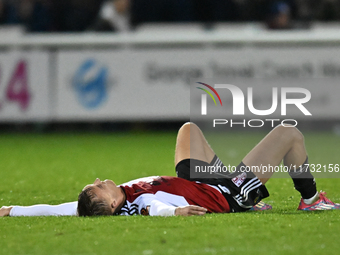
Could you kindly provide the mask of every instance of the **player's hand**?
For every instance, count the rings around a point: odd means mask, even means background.
[[[9,216],[9,214],[12,208],[11,206],[7,207],[9,206],[4,206],[0,208],[0,217],[7,216]]]
[[[208,209],[199,206],[193,205],[188,205],[190,206],[177,207],[175,210],[175,215],[189,216],[194,215],[202,215],[206,214],[207,210]]]

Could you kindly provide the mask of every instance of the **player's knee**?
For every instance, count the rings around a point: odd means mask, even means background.
[[[192,132],[193,130],[197,130],[199,129],[197,125],[195,123],[191,122],[187,122],[183,124],[179,130],[179,132],[186,132],[190,133],[190,131]]]
[[[295,127],[293,127],[293,136],[295,141],[300,142],[304,142],[304,137],[302,133]]]
[[[304,141],[304,137],[302,133],[294,126],[285,124],[286,125],[278,125],[276,129],[286,138],[284,139],[290,140],[296,142],[302,142]]]

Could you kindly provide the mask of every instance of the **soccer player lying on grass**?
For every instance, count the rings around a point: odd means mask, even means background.
[[[37,205],[30,207],[13,206],[0,208],[0,216],[71,215],[87,216],[98,215],[131,215],[135,214],[168,216],[175,215],[202,215],[208,212],[217,213],[240,212],[250,210],[269,210],[271,206],[259,201],[264,198],[269,196],[267,189],[264,185],[274,172],[257,172],[241,171],[246,166],[255,166],[259,167],[265,165],[278,166],[283,159],[283,164],[291,169],[290,175],[296,189],[302,197],[297,210],[323,210],[340,209],[340,205],[334,203],[325,197],[325,192],[318,193],[315,181],[308,168],[308,161],[303,136],[295,127],[290,127],[279,126],[275,128],[246,155],[235,172],[224,174],[223,178],[204,178],[196,179],[190,178],[190,168],[209,166],[222,167],[222,163],[208,144],[200,129],[194,123],[185,123],[178,132],[175,156],[176,172],[178,177],[147,177],[117,186],[110,180],[102,181],[98,179],[92,184],[86,186],[80,194],[77,202],[68,203],[55,206],[45,205]]]

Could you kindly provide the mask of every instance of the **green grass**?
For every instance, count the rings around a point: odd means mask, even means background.
[[[8,217],[0,218],[0,254],[228,254],[338,254],[338,241],[340,237],[340,211],[310,212],[300,212],[296,210],[300,197],[294,189],[290,179],[271,179],[267,185],[271,195],[266,201],[273,204],[274,210],[266,212],[251,212],[235,214],[212,214],[201,217],[147,217],[143,216],[86,218],[68,217]],[[150,175],[174,175],[173,157],[176,133],[119,133],[115,134],[25,134],[21,135],[9,134],[0,134],[0,206],[13,204],[26,205],[41,203],[55,204],[65,202],[74,201],[85,184],[93,182],[96,177],[113,179],[118,184],[132,179]],[[311,163],[332,164],[340,164],[339,151],[340,137],[327,133],[306,133],[305,137]],[[229,145],[227,154],[231,163],[239,162],[245,154],[263,137],[263,133],[230,133],[225,138]],[[339,179],[317,179],[318,189],[328,190],[328,196],[336,202],[340,202],[340,194]]]

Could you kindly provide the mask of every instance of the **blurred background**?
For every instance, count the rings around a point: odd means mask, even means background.
[[[273,87],[301,87],[310,91],[311,99],[305,106],[313,115],[307,116],[293,106],[287,106],[287,115],[282,116],[279,94],[277,111],[269,116],[258,116],[250,113],[245,99],[245,115],[238,118],[232,115],[232,99],[230,94],[221,92],[223,109],[216,98],[216,107],[208,95],[208,110],[222,108],[221,118],[240,122],[251,119],[276,119],[275,126],[283,119],[294,119],[305,136],[310,163],[330,168],[339,165],[340,121],[340,0],[44,0],[0,0],[0,205],[27,205],[40,203],[55,204],[76,200],[79,191],[97,178],[111,178],[117,183],[123,183],[132,179],[153,175],[175,175],[173,160],[177,129],[185,122],[191,120],[194,110],[201,109],[201,102],[191,98],[190,89],[203,94],[196,82],[233,84],[240,88],[247,99],[247,87],[253,88],[252,102],[255,109],[271,109]],[[145,225],[145,218],[132,218],[130,224],[124,219],[124,226],[112,229],[112,219],[103,234],[96,236],[99,220],[77,222],[78,236],[71,219],[25,219],[0,221],[0,254],[98,254],[98,247],[105,241],[124,253],[173,253],[180,249],[180,254],[212,253],[229,251],[242,254],[251,249],[256,251],[283,254],[285,250],[293,251],[312,250],[321,254],[333,254],[339,231],[339,216],[334,212],[302,216],[294,213],[301,197],[294,191],[291,179],[285,180],[272,180],[267,184],[272,196],[267,202],[274,206],[273,213],[257,215],[255,222],[270,222],[275,230],[260,237],[261,244],[229,242],[219,242],[217,236],[230,235],[229,229],[243,219],[244,215],[222,218],[227,227],[213,233],[199,229],[188,230],[191,226],[204,226],[191,220],[173,224],[176,219],[158,227],[150,220],[144,228],[135,228],[138,219]],[[260,128],[226,125],[210,135],[201,126],[210,144],[225,164],[235,166],[263,137],[272,128],[269,120]],[[327,190],[332,201],[340,203],[340,190],[338,182],[339,171],[331,175],[317,176],[318,189]],[[319,239],[309,238],[309,242],[300,242],[292,233],[303,225],[303,233]],[[238,226],[234,240],[249,233],[249,227]],[[212,221],[209,216],[209,227],[220,224],[221,220]],[[122,236],[134,242],[121,242]],[[197,233],[206,233],[198,240]],[[277,237],[273,247],[272,236]],[[316,224],[308,224],[312,218]],[[197,249],[197,239],[201,245]]]
[[[270,28],[276,29],[293,28],[296,22],[330,22],[338,21],[340,17],[340,3],[336,0],[214,0],[115,0],[111,1],[99,0],[26,0],[0,0],[0,25],[20,25],[30,32],[82,32],[90,30],[103,31],[113,31],[117,32],[128,29],[135,29],[139,26],[146,23],[180,23],[195,22],[204,23],[208,26],[218,22],[264,22]],[[124,17],[126,23],[122,25]]]
[[[305,87],[311,91],[312,99],[308,106],[313,115],[310,119],[305,116],[286,116],[299,119],[299,125],[307,128],[328,129],[340,134],[339,92],[338,79],[340,75],[340,0],[108,0],[0,0],[0,131],[39,131],[74,129],[106,130],[155,128],[160,129],[178,128],[179,124],[190,119],[190,85],[205,78],[219,79],[228,82],[232,80],[249,85],[261,83],[254,95],[254,105],[267,109],[271,104],[271,88],[277,86]]]

